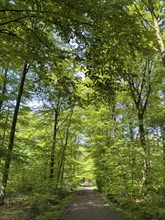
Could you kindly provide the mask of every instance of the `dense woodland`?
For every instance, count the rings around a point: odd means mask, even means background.
[[[165,84],[165,7],[164,0],[11,0],[0,0],[0,120],[0,177],[1,181],[0,200],[2,206],[9,196],[13,199],[19,196],[28,195],[29,198],[35,195],[75,190],[83,183],[96,184],[98,190],[106,195],[108,199],[120,206],[129,213],[126,217],[131,220],[165,220]]]

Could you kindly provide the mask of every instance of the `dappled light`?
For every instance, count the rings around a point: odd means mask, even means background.
[[[0,151],[0,220],[68,220],[119,220],[123,219],[132,220],[165,220],[165,215],[165,49],[165,5],[163,0],[108,0],[45,0],[21,0],[0,0],[0,6]]]
[[[112,212],[112,210],[110,210],[109,206],[107,203],[105,204],[98,193],[91,188],[90,190],[85,188],[79,194],[72,205],[71,206],[66,214],[62,219],[65,220],[79,220],[89,220],[93,218],[94,219],[99,220],[104,219],[109,220],[113,219],[114,220],[122,220],[122,218]]]

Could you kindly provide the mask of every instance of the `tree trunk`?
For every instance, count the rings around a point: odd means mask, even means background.
[[[62,188],[63,180],[64,167],[65,159],[66,151],[68,144],[69,135],[69,131],[71,123],[71,119],[73,114],[73,109],[70,115],[67,128],[65,142],[62,153],[62,155],[59,168],[57,179],[57,187],[59,183],[59,179],[61,184],[60,188]]]
[[[142,169],[142,178],[143,186],[145,187],[147,186],[149,182],[148,177],[149,179],[149,172],[148,155],[148,147],[146,143],[145,134],[144,123],[143,114],[139,113],[138,113],[139,129],[140,138],[141,146],[143,150],[144,156],[143,154]],[[144,193],[146,194],[146,189]]]
[[[155,13],[153,1],[152,0],[148,0],[148,5],[150,12],[151,13],[154,24],[156,36],[157,36],[158,44],[160,49],[162,61],[164,66],[165,66],[165,46],[161,35],[158,21],[158,17]]]
[[[7,127],[9,116],[9,108],[6,116],[6,118],[3,132],[2,141],[1,143],[2,151],[6,152],[4,151],[6,151],[6,147],[4,147],[5,139],[6,135]],[[0,156],[0,163],[1,161],[1,154]]]
[[[130,147],[131,152],[130,159],[129,157],[131,168],[131,175],[132,189],[134,188],[135,171],[136,163],[135,151],[134,147],[135,149],[134,140],[134,133],[133,126],[132,122],[129,122],[129,129],[130,137],[131,149]],[[132,201],[134,201],[134,195],[132,195]]]
[[[3,102],[3,96],[5,95],[6,91],[7,77],[8,69],[6,68],[5,70],[3,83],[1,95],[2,95],[2,98],[0,100],[0,113],[2,108]]]
[[[54,177],[54,172],[55,156],[56,140],[57,133],[58,127],[57,129],[58,124],[59,108],[59,99],[55,110],[54,126],[53,135],[52,147],[51,149],[50,164],[50,168],[49,179],[52,181]]]
[[[24,66],[21,80],[18,94],[16,102],[16,104],[14,112],[13,119],[10,132],[9,144],[8,146],[7,153],[5,161],[4,170],[3,172],[2,183],[0,195],[0,205],[3,205],[4,203],[5,195],[8,179],[10,166],[12,157],[12,153],[14,142],[16,126],[19,109],[21,100],[21,96],[22,96],[25,79],[25,78],[30,66],[26,64],[24,64]]]

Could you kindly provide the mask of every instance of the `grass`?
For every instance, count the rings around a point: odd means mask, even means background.
[[[1,206],[0,207],[0,220],[48,220],[52,219],[55,220],[59,219],[73,200],[75,196],[75,193],[71,193],[65,192],[65,194],[53,194],[55,195],[48,193],[43,195],[43,194],[26,195],[19,195],[12,197],[6,199],[5,205]]]
[[[102,198],[110,207],[113,211],[121,215],[126,220],[164,220],[165,218],[165,209],[161,207],[157,202],[157,204],[152,201],[145,201],[137,203],[129,201],[126,201],[120,204],[110,201],[103,193]]]
[[[75,198],[75,194],[73,193],[72,193],[68,195],[59,201],[59,203],[55,205],[54,203],[54,205],[50,203],[47,207],[47,210],[44,210],[39,213],[39,215],[38,215],[33,219],[38,220],[56,220],[60,219],[60,218],[66,211],[70,204],[73,200]]]

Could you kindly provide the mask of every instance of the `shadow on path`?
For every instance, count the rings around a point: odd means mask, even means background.
[[[81,191],[79,193],[77,197],[71,206],[66,214],[62,219],[63,220],[124,220],[119,216],[111,211],[111,210],[108,205],[103,202],[100,197],[99,194],[90,187],[83,187],[85,188]]]

